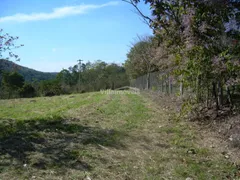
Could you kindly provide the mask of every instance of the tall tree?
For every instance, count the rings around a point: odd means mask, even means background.
[[[154,41],[153,37],[138,37],[138,42],[134,43],[133,44],[131,48],[129,53],[127,55],[128,60],[126,61],[125,66],[129,75],[133,78],[140,75],[147,74],[146,89],[149,89],[149,83],[150,73],[156,70],[156,67],[153,61],[155,53],[155,48]]]

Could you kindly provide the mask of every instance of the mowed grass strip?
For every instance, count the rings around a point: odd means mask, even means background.
[[[174,112],[170,112],[155,104],[150,100],[141,95],[131,94],[121,94],[110,95],[98,93],[87,93],[85,94],[53,97],[49,98],[42,98],[11,100],[0,101],[0,179],[88,179],[86,178],[107,180],[117,179],[121,180],[132,179],[185,179],[188,177],[194,179],[231,179],[236,178],[237,170],[223,155],[215,152],[214,149],[210,149],[201,146],[200,141],[201,136],[197,130],[184,121],[177,121],[171,118]]]
[[[5,179],[40,177],[46,177],[52,179],[69,176],[79,178],[85,176],[84,172],[89,171],[95,172],[92,169],[96,169],[98,163],[102,164],[103,160],[100,154],[110,148],[114,150],[127,148],[122,140],[127,134],[126,129],[133,128],[129,124],[141,122],[148,116],[143,115],[139,116],[138,110],[142,109],[147,115],[147,111],[142,103],[135,97],[131,95],[127,96],[123,95],[106,95],[99,93],[87,93],[80,95],[61,96],[48,98],[20,99],[16,100],[5,100],[1,101],[0,127],[1,131],[0,136],[0,152],[1,156],[0,161],[0,168],[1,176]],[[127,100],[132,103],[122,103]]]

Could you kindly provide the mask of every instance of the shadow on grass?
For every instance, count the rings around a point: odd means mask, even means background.
[[[51,168],[67,168],[88,171],[92,169],[91,165],[83,160],[87,159],[82,156],[87,156],[91,157],[91,152],[87,152],[87,145],[95,145],[98,147],[106,146],[116,148],[125,148],[123,144],[120,143],[120,139],[127,135],[122,132],[94,127],[83,126],[76,123],[80,121],[73,121],[69,122],[61,118],[57,118],[53,120],[41,119],[43,120],[12,121],[0,121],[0,172],[9,167],[22,168],[24,164],[32,168],[44,169]]]

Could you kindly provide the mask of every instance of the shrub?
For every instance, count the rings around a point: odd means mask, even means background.
[[[34,87],[30,84],[25,83],[23,87],[19,90],[19,93],[20,97],[29,98],[37,96],[36,95],[36,91]]]

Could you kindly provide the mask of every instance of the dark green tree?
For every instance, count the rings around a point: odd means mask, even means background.
[[[12,73],[6,72],[4,72],[2,76],[3,76],[2,79],[2,83],[4,90],[8,92],[8,98],[10,98],[11,97],[13,92],[16,92],[23,87],[24,83],[24,79],[23,76],[16,72],[10,72]]]
[[[31,98],[36,96],[36,91],[34,87],[30,84],[29,83],[25,83],[21,89],[19,89],[19,91],[20,97],[25,98]]]

